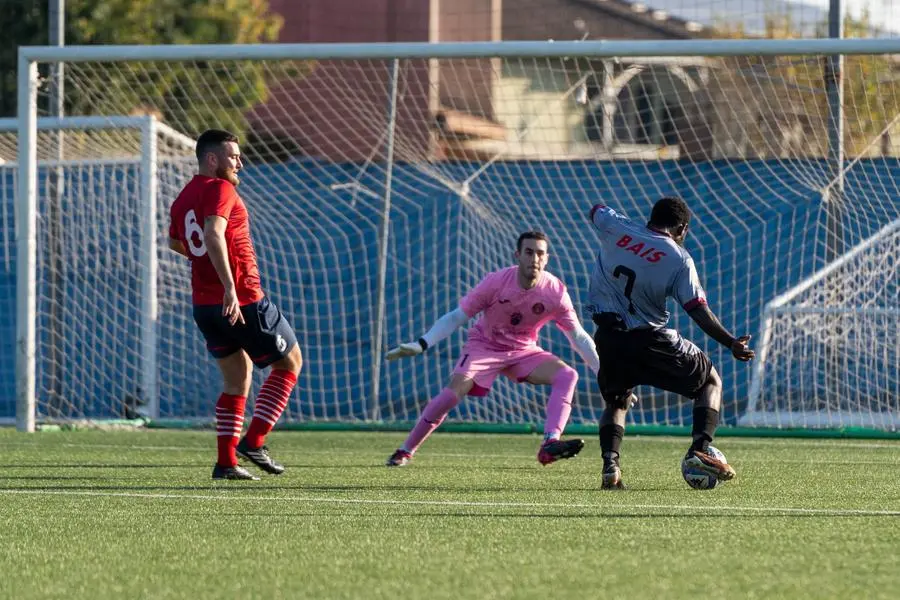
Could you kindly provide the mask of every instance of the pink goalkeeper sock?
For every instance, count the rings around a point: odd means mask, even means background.
[[[419,447],[443,421],[448,413],[459,403],[459,399],[453,391],[445,387],[438,395],[431,399],[423,411],[422,416],[412,430],[401,448],[411,454],[415,452]]]
[[[547,415],[544,431],[544,440],[557,439],[561,436],[568,421],[572,407],[571,403],[578,378],[577,372],[571,367],[565,366],[557,371],[551,382],[551,392],[546,411]]]

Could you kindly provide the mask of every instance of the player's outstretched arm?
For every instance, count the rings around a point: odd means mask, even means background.
[[[689,311],[688,314],[706,334],[721,344],[729,348],[735,359],[742,361],[749,361],[755,357],[755,352],[750,349],[748,345],[751,335],[745,335],[738,337],[733,336],[722,324],[706,304],[701,304]]]
[[[571,346],[582,359],[591,369],[593,373],[597,374],[599,370],[599,358],[594,341],[579,323],[576,323],[576,327],[569,331],[563,330],[564,335],[566,336]]]
[[[420,354],[433,345],[443,340],[467,322],[470,318],[460,307],[439,318],[425,334],[416,341],[404,343],[391,349],[386,355],[386,360],[392,360]]]

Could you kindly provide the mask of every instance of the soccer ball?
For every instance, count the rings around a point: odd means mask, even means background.
[[[717,477],[687,463],[685,458],[682,458],[681,467],[682,476],[689,486],[696,489],[710,489],[714,488],[718,485],[719,481]],[[727,464],[726,456],[719,450],[713,446],[709,446],[707,452],[711,456]]]

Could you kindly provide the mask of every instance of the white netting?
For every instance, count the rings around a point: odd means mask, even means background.
[[[900,424],[900,355],[896,341],[900,326],[900,219],[896,219],[772,305],[765,323],[764,361],[760,363],[749,412],[740,421],[745,424],[790,427],[821,427],[856,426],[896,429]]]
[[[148,331],[142,294],[146,268],[141,259],[141,248],[147,241],[142,234],[146,193],[142,186],[143,152],[140,126],[111,129],[66,129],[61,132],[40,130],[37,139],[38,172],[37,267],[37,415],[39,419],[100,418],[131,417],[146,400],[142,342]],[[158,196],[169,197],[188,181],[195,168],[193,140],[162,128],[156,136]],[[0,132],[0,159],[15,161],[16,133]],[[15,163],[0,166],[4,183],[15,190]],[[172,271],[165,269],[164,282],[172,281]],[[158,212],[157,221],[165,224],[165,211]],[[168,373],[157,373],[157,377],[165,383]],[[160,234],[157,242],[165,246],[167,239]],[[62,161],[58,148],[62,141]],[[10,351],[9,363],[15,362]]]
[[[378,233],[387,190],[389,157],[393,160],[383,346],[415,338],[489,271],[509,265],[516,235],[536,227],[552,237],[550,270],[566,281],[577,305],[583,300],[596,243],[585,213],[594,202],[606,202],[640,222],[660,194],[681,194],[696,213],[687,246],[697,261],[713,309],[735,333],[757,333],[765,302],[792,288],[896,217],[898,208],[896,134],[900,103],[896,82],[897,56],[846,57],[844,190],[839,210],[827,210],[822,197],[834,197],[838,175],[827,160],[828,116],[822,56],[592,60],[574,57],[564,59],[399,60],[397,102],[391,119],[391,60],[71,63],[67,67],[67,102],[83,114],[128,114],[138,105],[152,105],[165,123],[193,138],[205,127],[228,126],[241,135],[248,160],[240,190],[249,207],[264,287],[298,329],[305,367],[285,417],[289,419],[412,419],[447,379],[464,336],[462,331],[420,359],[390,364],[372,362],[378,292]],[[117,396],[132,388],[133,372],[118,370],[116,358],[133,344],[121,305],[135,306],[130,222],[134,200],[125,185],[99,187],[96,175],[70,214],[72,239],[64,252],[74,263],[94,265],[97,278],[75,278],[72,289],[101,290],[111,311],[105,321],[84,329],[83,312],[100,313],[99,300],[55,308],[61,329],[79,330],[80,347],[96,347],[96,358],[73,361],[74,349],[59,348],[56,367],[74,397],[90,396],[97,387],[81,381],[115,381]],[[160,252],[160,405],[162,417],[209,417],[220,385],[190,316],[187,269],[182,259],[164,250]],[[475,421],[540,422],[547,390],[500,381],[487,399],[467,402],[451,417]],[[725,418],[732,423],[746,410],[751,371],[705,338],[675,306],[673,324],[708,351],[725,380]],[[690,419],[690,403],[657,390],[641,389],[641,407],[629,414],[637,422],[682,424]],[[603,404],[585,367],[581,366],[575,420],[595,420]],[[114,216],[123,228],[115,232],[117,261],[85,250],[83,237],[114,235],[108,223]],[[551,327],[542,334],[542,345],[570,362],[579,363],[562,336]],[[177,185],[160,192],[160,227],[164,227]],[[381,378],[378,397],[372,395],[374,377]],[[786,329],[782,336],[802,337],[800,330]]]

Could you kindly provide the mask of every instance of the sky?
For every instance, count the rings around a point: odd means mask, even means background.
[[[802,26],[803,30],[809,32],[814,31],[816,24],[826,19],[830,0],[639,0],[651,9],[661,9],[673,16],[706,24],[719,20],[733,21],[737,18],[742,20],[749,31],[762,27],[764,15],[773,10],[780,13],[789,12],[793,23]],[[869,7],[873,24],[890,31],[888,35],[895,36],[900,35],[900,0],[841,0],[845,10],[853,16],[859,16],[865,7]]]
[[[854,16],[858,16],[867,5],[869,7],[873,22],[883,24],[885,28],[890,30],[900,35],[900,1],[896,0],[841,0],[844,7]],[[830,3],[829,0],[804,0],[804,3],[821,7],[827,10]]]

